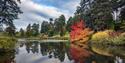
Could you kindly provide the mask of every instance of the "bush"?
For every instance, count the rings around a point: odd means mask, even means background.
[[[15,38],[7,37],[0,37],[0,48],[5,49],[10,49],[14,48],[17,40]]]
[[[109,44],[117,45],[121,45],[124,44],[123,39],[123,37],[115,37],[111,39],[108,39]]]
[[[109,44],[118,45],[125,45],[125,36],[122,35],[124,34],[120,34],[120,35],[113,38],[109,38],[108,40]]]
[[[125,33],[121,33],[112,31],[101,31],[103,32],[98,32],[93,35],[91,39],[91,42],[94,43],[98,43],[112,45],[125,45]]]
[[[109,35],[106,30],[106,33],[105,31],[101,31],[99,32],[98,32],[93,35],[92,36],[91,40],[95,42],[97,42],[101,40],[103,40],[109,38]]]

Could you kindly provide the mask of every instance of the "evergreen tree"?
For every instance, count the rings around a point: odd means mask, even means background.
[[[68,32],[69,31],[70,32],[71,31],[72,19],[74,18],[70,17],[67,22],[66,28]]]
[[[87,27],[89,27],[93,29],[98,31],[101,30],[113,28],[114,24],[113,17],[112,13],[113,15],[113,9],[112,5],[113,5],[112,0],[81,0],[80,6],[78,7],[76,11],[76,15],[80,15],[82,19],[83,18],[85,20]],[[116,2],[114,0],[113,1]]]
[[[94,16],[92,16],[91,12],[91,8],[93,4],[93,1],[96,1],[94,0],[81,0],[80,5],[79,7],[78,5],[76,12],[75,11],[75,16],[72,18],[76,19],[77,17],[81,17],[79,18],[85,20],[86,26],[92,28],[93,28],[93,22]]]
[[[48,35],[49,29],[49,23],[47,21],[43,21],[41,25],[41,29],[40,32],[44,34]]]
[[[54,34],[54,28],[53,19],[51,18],[48,20],[50,21],[49,24],[49,36],[53,36]]]
[[[9,36],[15,36],[15,29],[16,29],[14,25],[15,24],[12,25],[7,27],[5,30]]]
[[[33,36],[37,36],[39,33],[39,24],[34,23],[32,26],[32,34]]]
[[[20,32],[20,37],[24,37],[25,35],[25,33],[23,29],[21,27]]]
[[[29,37],[32,35],[31,26],[31,24],[29,24],[26,29],[26,36]]]
[[[63,36],[65,33],[65,16],[63,15],[62,14],[59,18],[55,19],[54,26],[55,24],[54,28],[55,26],[55,31],[59,32],[60,36]]]
[[[19,2],[20,4],[20,0],[0,0],[0,25],[1,23],[4,24],[9,25],[9,27],[14,27],[12,26],[13,24],[13,20],[18,18],[18,14],[22,13],[22,10],[21,12],[20,8],[17,3]]]

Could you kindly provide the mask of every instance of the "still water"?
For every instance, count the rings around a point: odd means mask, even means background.
[[[20,42],[16,45],[15,50],[14,50],[10,52],[10,51],[7,53],[0,53],[0,63],[74,63],[73,59],[71,57],[69,50],[70,48],[68,42],[41,42],[35,41],[32,41],[28,42]],[[92,47],[90,47],[91,51],[93,55],[92,55],[88,58],[85,59],[87,60],[83,63],[125,63],[125,49],[124,47],[108,46],[103,46],[102,48],[102,45],[96,45],[98,44],[94,45],[96,44],[92,45]]]

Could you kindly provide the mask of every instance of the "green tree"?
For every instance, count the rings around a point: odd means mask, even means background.
[[[22,10],[21,12],[19,5],[18,7],[18,3],[20,3],[20,0],[0,0],[0,25],[2,23],[3,24],[10,25],[8,26],[12,28],[13,27],[12,24],[13,26],[13,21],[14,19],[18,19],[18,14],[22,13]]]
[[[50,37],[54,35],[54,28],[53,19],[51,18],[48,20],[50,21],[49,24],[49,35]]]
[[[48,35],[49,29],[49,23],[47,21],[43,21],[41,25],[41,29],[40,32],[44,34]]]
[[[70,32],[71,31],[72,19],[74,18],[70,17],[67,22],[66,28],[68,32],[69,31]]]
[[[109,25],[113,25],[113,18],[112,14],[113,12],[111,3],[110,5],[110,0],[105,0],[99,1],[101,0],[96,0],[92,7],[93,9],[92,8],[93,13],[92,11],[93,16],[95,16],[94,24],[98,25],[96,27],[97,31],[98,30],[110,29],[110,27],[113,27]]]
[[[62,15],[60,16],[58,17],[60,18],[55,19],[54,25],[55,27],[55,31],[58,32],[59,32],[60,36],[63,36],[65,33],[65,25],[66,27],[65,21],[65,17],[66,16]]]
[[[81,20],[82,18],[85,22],[87,27],[89,27],[93,29],[93,26],[94,16],[92,16],[91,12],[91,8],[93,4],[93,1],[96,1],[94,0],[81,0],[80,5],[81,6],[77,6],[77,11],[76,9],[75,16],[73,17],[77,22],[76,18],[80,17]]]
[[[109,29],[114,27],[113,14],[112,16],[114,9],[113,11],[113,6],[111,5],[115,4],[116,0],[81,0],[80,5],[77,9],[75,14],[78,15],[80,15],[82,19],[83,18],[85,21],[87,26],[95,30],[99,31],[100,30]]]
[[[8,26],[5,30],[9,36],[15,36],[15,27],[12,27]]]
[[[31,24],[29,24],[26,29],[26,35],[27,37],[31,37],[32,33],[31,28]]]
[[[25,35],[25,33],[23,29],[21,27],[20,32],[20,37],[24,37]]]
[[[39,33],[39,24],[34,23],[32,26],[32,34],[33,36],[37,36]]]

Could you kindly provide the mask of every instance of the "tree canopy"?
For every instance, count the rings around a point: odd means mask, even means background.
[[[21,12],[19,5],[18,7],[18,3],[20,3],[20,0],[0,0],[0,23],[2,23],[13,27],[13,21],[14,19],[18,19],[18,14],[22,13],[22,10]]]
[[[85,20],[87,27],[89,27],[95,30],[100,31],[98,30],[111,29],[115,29],[115,23],[116,25],[119,20],[120,22],[119,17],[120,15],[120,19],[122,19],[123,21],[124,17],[124,11],[125,1],[123,0],[81,0],[80,4],[81,5],[77,7],[77,9],[75,13],[75,15],[80,15],[82,19],[83,18]],[[119,15],[118,13],[119,11],[120,13]],[[119,10],[120,9],[122,10]],[[116,14],[117,13],[117,16]]]

